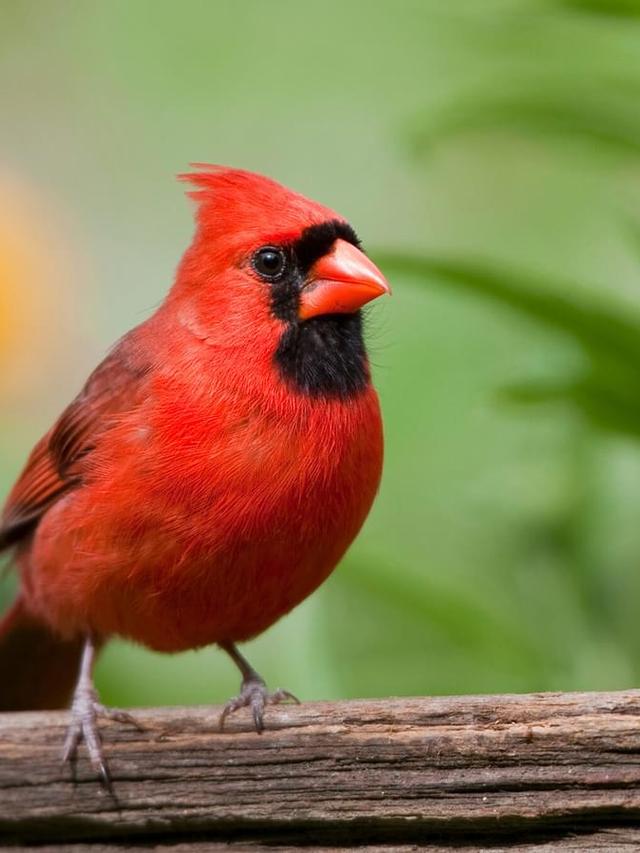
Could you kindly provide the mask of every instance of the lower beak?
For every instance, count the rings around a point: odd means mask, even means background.
[[[318,260],[311,268],[308,275],[308,280],[302,289],[300,297],[299,314],[300,319],[305,320],[315,316],[339,313],[354,313],[367,303],[381,295],[391,293],[390,286],[378,268],[354,245],[342,239],[338,239],[329,253]]]

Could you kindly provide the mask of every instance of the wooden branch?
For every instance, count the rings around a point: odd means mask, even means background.
[[[218,708],[186,708],[136,711],[143,733],[121,723],[102,723],[103,739],[114,782],[115,798],[102,790],[82,753],[74,785],[59,759],[68,715],[60,712],[0,715],[0,843],[35,843],[54,845],[41,849],[91,851],[123,850],[129,842],[171,846],[172,850],[256,849],[256,845],[393,845],[394,850],[417,843],[425,850],[477,850],[490,843],[500,850],[640,850],[640,690],[605,694],[549,694],[319,703],[268,708],[266,732],[260,737],[252,731],[248,713],[241,712],[230,719],[225,734],[217,731]]]

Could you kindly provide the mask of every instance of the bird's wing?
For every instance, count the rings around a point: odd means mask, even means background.
[[[82,482],[78,463],[94,448],[97,437],[111,426],[117,415],[134,407],[139,399],[147,369],[140,357],[135,357],[125,338],[91,375],[83,389],[50,430],[36,445],[9,496],[0,520],[0,551],[18,542],[35,528],[42,515],[57,499]]]

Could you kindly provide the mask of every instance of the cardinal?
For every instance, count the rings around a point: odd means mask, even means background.
[[[245,171],[199,164],[188,176],[197,208],[195,236],[179,265],[172,289],[154,314],[123,337],[90,376],[83,389],[35,447],[7,500],[0,522],[0,550],[11,550],[20,580],[17,597],[0,624],[0,711],[72,706],[63,758],[72,762],[83,740],[92,764],[105,783],[110,781],[97,725],[101,714],[128,721],[128,715],[102,707],[91,677],[97,653],[110,638],[118,635],[160,652],[178,652],[217,643],[236,663],[243,678],[239,695],[225,705],[221,718],[247,705],[260,733],[266,704],[295,698],[285,690],[270,691],[236,646],[261,633],[315,590],[334,569],[366,519],[380,481],[383,449],[381,415],[363,340],[362,306],[390,290],[385,277],[364,253],[354,230],[343,217],[265,177]]]

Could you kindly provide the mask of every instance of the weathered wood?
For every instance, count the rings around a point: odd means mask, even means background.
[[[610,829],[599,832],[569,836],[551,841],[540,840],[536,842],[521,844],[505,844],[490,842],[490,853],[553,853],[560,850],[576,853],[636,853],[640,848],[640,829],[628,827],[623,829]],[[309,853],[325,853],[329,851],[344,851],[346,846],[319,846],[305,843],[305,847],[255,842],[221,842],[201,841],[177,843],[173,840],[165,843],[155,841],[149,846],[145,845],[144,849],[168,853],[223,853],[255,853],[259,851],[290,853],[303,849]],[[414,844],[398,844],[392,843],[373,845],[357,845],[357,849],[366,853],[412,853],[417,850],[433,853],[474,853],[487,848],[474,844],[456,843],[454,845],[422,841]],[[132,845],[127,843],[106,845],[89,843],[20,847],[11,847],[12,853],[19,851],[43,853],[131,853],[140,850],[140,844]]]
[[[266,733],[256,736],[246,713],[230,719],[225,734],[217,732],[219,709],[205,708],[140,710],[135,714],[145,731],[105,721],[101,730],[114,781],[115,798],[101,790],[83,754],[78,764],[75,785],[59,762],[67,714],[57,713],[0,714],[0,843],[56,845],[47,850],[121,851],[140,841],[162,850],[259,849],[262,845],[309,846],[316,850],[357,843],[375,849],[417,844],[427,851],[476,850],[491,842],[493,851],[640,849],[640,690],[605,694],[549,694],[320,703],[269,708]]]

